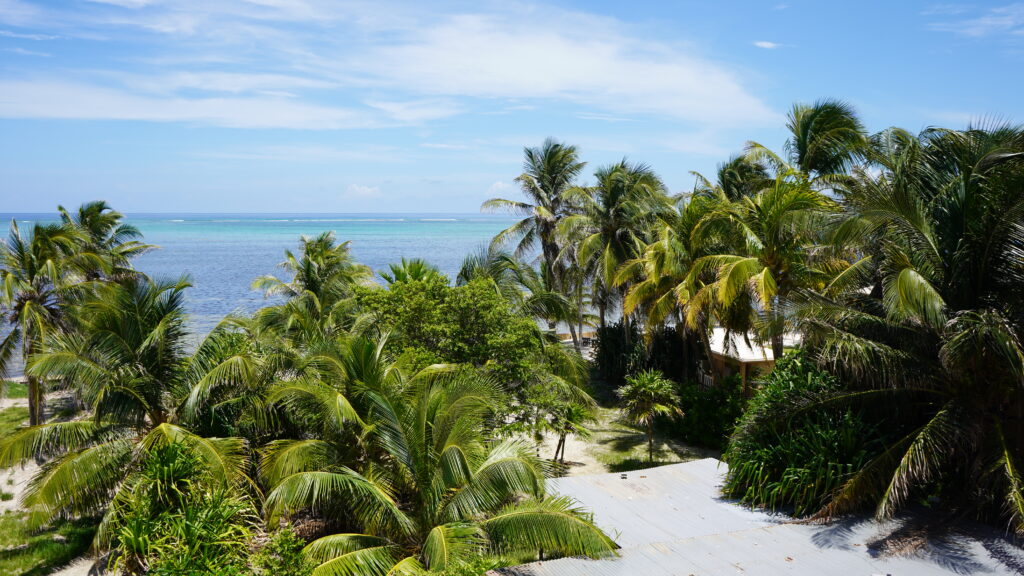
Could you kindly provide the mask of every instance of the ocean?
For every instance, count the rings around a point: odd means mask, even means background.
[[[261,293],[251,289],[252,280],[270,273],[285,278],[278,264],[284,260],[284,250],[297,248],[300,236],[317,234],[327,230],[334,231],[339,241],[351,241],[352,253],[358,261],[378,271],[403,258],[423,258],[436,266],[453,281],[465,256],[486,245],[494,235],[514,222],[514,218],[504,215],[476,214],[128,214],[125,219],[143,233],[145,242],[160,247],[134,260],[136,268],[154,277],[175,279],[186,273],[194,286],[186,292],[190,331],[198,335],[205,334],[230,312],[250,313],[269,303]],[[7,224],[14,217],[23,228],[39,221],[54,221],[55,214],[9,214],[0,214]]]

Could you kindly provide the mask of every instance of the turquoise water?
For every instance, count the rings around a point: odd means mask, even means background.
[[[279,215],[197,214],[129,214],[126,220],[141,229],[147,242],[161,247],[138,258],[135,263],[137,268],[154,277],[173,278],[188,273],[193,285],[187,294],[191,328],[198,333],[205,333],[227,314],[234,312],[249,313],[268,303],[261,294],[249,288],[256,277],[271,273],[281,276],[280,264],[286,249],[295,249],[300,236],[332,230],[340,241],[350,241],[354,257],[378,271],[403,258],[423,258],[437,266],[453,280],[465,256],[488,243],[495,234],[515,221],[507,216],[476,214],[350,214],[314,215],[283,214]],[[13,216],[19,223],[54,219],[53,214],[0,214],[8,223]]]

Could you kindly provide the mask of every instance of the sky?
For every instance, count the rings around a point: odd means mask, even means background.
[[[785,140],[785,115],[793,104],[831,97],[851,102],[872,132],[894,125],[917,131],[929,126],[964,127],[973,121],[1024,121],[1024,3],[941,4],[907,1],[708,1],[420,2],[320,0],[127,0],[60,1],[0,0],[0,212],[44,212],[102,198],[123,212],[475,212],[487,197],[518,197],[514,179],[522,170],[523,149],[551,137],[576,145],[590,172],[623,158],[652,165],[674,193],[693,188],[692,170],[711,175],[716,165],[754,140],[779,151]]]

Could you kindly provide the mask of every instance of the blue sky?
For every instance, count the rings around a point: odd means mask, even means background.
[[[754,140],[778,149],[784,140],[784,115],[793,102],[836,96],[854,104],[872,131],[895,125],[915,130],[934,125],[961,127],[980,117],[1024,122],[1024,3],[937,4],[925,2],[722,1],[624,2],[424,2],[296,0],[111,0],[75,2],[0,0],[0,212],[44,211],[101,197],[125,212],[353,212],[476,211],[484,198],[516,195],[513,179],[521,170],[522,149],[552,136],[578,145],[591,168],[625,157],[653,165],[674,192],[692,187],[691,169],[711,174],[716,164]]]

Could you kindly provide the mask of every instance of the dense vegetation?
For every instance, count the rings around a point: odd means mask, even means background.
[[[184,308],[188,280],[153,280],[133,270],[127,255],[145,248],[108,206],[93,203],[59,224],[37,226],[27,235],[14,224],[4,251],[4,303],[14,327],[4,340],[4,366],[17,352],[24,354],[31,407],[44,420],[44,389],[66,389],[85,410],[20,427],[0,439],[0,466],[7,467],[35,459],[45,462],[21,497],[26,531],[72,521],[93,527],[93,546],[108,567],[125,574],[384,574],[456,571],[528,560],[540,555],[610,555],[616,546],[575,502],[545,493],[550,463],[540,457],[525,430],[568,433],[592,401],[583,389],[587,374],[578,356],[554,343],[522,310],[529,298],[500,279],[476,273],[455,286],[424,263],[405,261],[392,267],[381,287],[330,233],[302,240],[299,251],[286,253],[284,279],[266,275],[253,284],[276,300],[251,317],[230,317],[190,350]],[[33,309],[41,299],[48,308],[44,315]]]
[[[204,573],[360,574],[471,573],[542,556],[613,554],[614,544],[576,503],[545,493],[545,478],[561,467],[568,437],[585,438],[598,410],[587,389],[617,406],[647,439],[648,460],[654,460],[654,433],[667,428],[690,442],[722,448],[729,468],[725,492],[748,503],[821,518],[868,509],[885,518],[917,502],[938,501],[951,517],[971,516],[1024,528],[1024,129],[1007,125],[868,133],[851,108],[839,101],[793,106],[782,154],[754,142],[687,193],[673,196],[650,166],[624,161],[596,169],[589,185],[577,148],[554,140],[525,150],[521,200],[493,199],[483,206],[521,216],[449,279],[424,260],[403,260],[380,272],[381,284],[330,232],[304,239],[282,264],[284,278],[268,274],[253,283],[271,299],[253,316],[227,318],[194,348],[188,346],[184,305],[188,279],[150,279],[132,269],[131,258],[152,248],[109,206],[95,202],[24,232],[14,223],[0,254],[0,305],[9,324],[0,345],[0,371],[19,355],[26,365],[29,424],[0,439],[0,468],[35,459],[44,463],[22,498],[25,528],[72,526],[95,528],[94,547],[125,574]],[[749,395],[710,363],[710,333],[716,328],[767,347],[780,362]],[[83,410],[46,419],[46,391],[65,389]],[[800,334],[801,349],[784,357],[783,336]],[[545,434],[558,439],[550,459],[539,454]]]
[[[709,333],[715,327],[765,345],[781,359],[785,333],[800,333],[807,360],[836,380],[834,386],[820,383],[804,394],[771,392],[784,385],[773,380],[736,431],[726,458],[731,466],[729,490],[752,504],[826,516],[871,508],[884,518],[913,503],[938,499],[951,516],[969,515],[1009,524],[1024,534],[1024,345],[1024,128],[994,122],[961,130],[929,128],[917,135],[895,127],[870,135],[848,104],[829,100],[794,106],[788,117],[789,137],[781,154],[755,142],[723,164],[713,178],[698,175],[694,191],[672,197],[647,167],[624,162],[596,170],[592,187],[575,182],[585,169],[574,147],[552,141],[528,152],[520,182],[527,201],[493,200],[484,205],[520,214],[524,219],[495,238],[495,247],[513,243],[521,255],[539,247],[543,280],[568,300],[571,307],[560,320],[578,332],[584,312],[598,310],[597,364],[614,387],[634,372],[683,358],[681,380],[693,380],[698,364],[721,386],[721,378],[709,363]],[[681,341],[673,352],[657,351],[657,333],[674,325]],[[618,327],[609,328],[607,313],[619,309]],[[858,437],[856,443],[828,435],[837,432]],[[811,455],[799,473],[791,464]],[[783,450],[788,441],[808,443]]]

